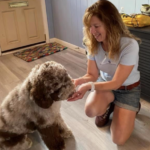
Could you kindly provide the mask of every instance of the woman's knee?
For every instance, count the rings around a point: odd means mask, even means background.
[[[100,116],[104,114],[106,111],[106,109],[104,108],[99,107],[101,106],[98,107],[94,105],[85,105],[85,113],[87,116],[92,118],[96,116]]]
[[[85,113],[87,116],[92,118],[96,116],[97,115],[93,107],[87,106],[85,106]]]
[[[113,131],[112,130],[111,128],[111,134],[112,140],[115,144],[120,145],[124,145],[127,140],[127,139],[130,137],[124,134],[126,133],[122,130],[117,129]]]
[[[106,110],[109,105],[109,103],[111,102],[107,101],[106,94],[105,92],[93,92],[95,93],[90,93],[90,94],[87,99],[85,105],[85,114],[89,117],[94,117],[99,115],[103,115],[104,114]],[[108,91],[108,95],[110,94]]]
[[[112,136],[112,140],[115,144],[120,145],[124,145],[127,140],[128,139],[126,139],[120,135],[115,135],[117,136]]]

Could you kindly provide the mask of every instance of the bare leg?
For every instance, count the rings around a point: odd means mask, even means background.
[[[111,102],[113,102],[114,98],[114,94],[110,91],[95,91],[91,93],[90,93],[86,101],[85,108],[85,112],[87,116],[92,117],[99,116],[103,115],[106,111]]]
[[[38,128],[38,132],[39,132],[43,140],[47,147],[51,150],[63,150],[65,147],[65,143],[63,138],[61,137],[60,132],[60,128],[58,124],[54,124],[46,128]]]
[[[129,110],[124,109],[117,106],[115,106],[115,108],[112,121],[111,128],[112,139],[114,143],[116,143],[118,145],[123,145],[127,140],[130,136],[134,128],[134,124],[136,115],[136,112]]]

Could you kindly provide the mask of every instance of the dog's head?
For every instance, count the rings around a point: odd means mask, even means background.
[[[70,97],[75,91],[75,86],[72,81],[70,76],[62,65],[57,63],[53,61],[49,61],[40,65],[36,65],[32,70],[29,76],[29,82],[30,86],[29,91],[30,95],[30,99],[35,101],[35,102],[38,106],[46,109],[47,108],[48,108],[52,105],[54,101],[57,101],[64,100]]]

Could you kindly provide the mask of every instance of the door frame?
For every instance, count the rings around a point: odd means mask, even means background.
[[[46,43],[49,43],[49,38],[50,40],[49,33],[48,23],[47,16],[46,8],[46,4],[45,0],[39,0],[41,4],[42,14],[43,18],[44,32],[45,36],[46,34]],[[0,47],[0,56],[4,54],[2,54],[1,46]],[[7,53],[7,51],[5,55],[10,53],[14,53],[14,51],[10,52]],[[19,51],[18,49],[17,51]]]
[[[48,23],[47,16],[46,8],[46,4],[45,0],[40,0],[42,9],[43,20],[45,35],[46,33],[46,43],[49,43],[49,38],[50,40],[49,33]]]

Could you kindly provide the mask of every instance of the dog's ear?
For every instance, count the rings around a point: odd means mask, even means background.
[[[47,109],[48,108],[53,104],[53,98],[52,98],[50,93],[49,93],[50,91],[51,90],[45,87],[43,82],[41,81],[37,82],[36,83],[33,87],[32,87],[30,91],[30,94],[31,100],[32,98],[39,107]]]

